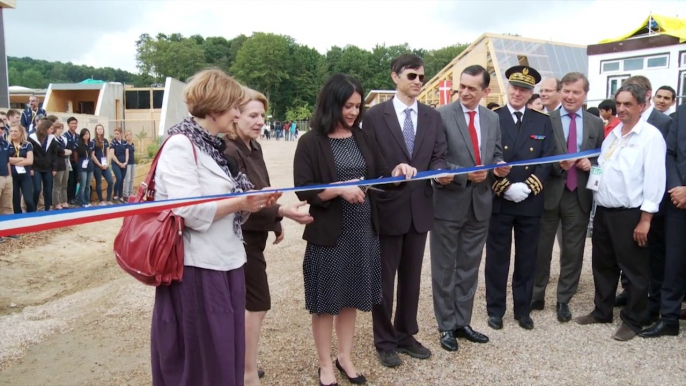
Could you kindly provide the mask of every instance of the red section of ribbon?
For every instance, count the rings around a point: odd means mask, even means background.
[[[185,202],[178,202],[152,207],[146,207],[119,212],[107,213],[96,215],[90,215],[84,212],[83,217],[75,218],[15,228],[7,230],[0,228],[0,237],[4,237],[48,230],[59,228],[78,225],[106,220],[131,216],[145,213],[160,212],[165,210],[200,204],[208,202],[230,199],[232,197],[224,197],[222,198],[215,198]]]

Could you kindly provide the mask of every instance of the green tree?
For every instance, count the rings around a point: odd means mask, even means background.
[[[8,71],[8,75],[9,85],[12,86],[21,86],[22,84],[21,73],[15,68],[10,67]]]
[[[299,121],[309,119],[312,115],[312,108],[307,103],[303,105],[297,106],[289,108],[286,112],[286,120],[291,121]]]
[[[27,69],[22,75],[22,82],[23,82],[22,86],[32,88],[47,88],[47,83],[42,74],[38,70],[34,69]]]
[[[425,69],[425,75],[427,80],[432,78],[441,70],[468,47],[468,44],[460,44],[446,47],[436,50],[428,51],[424,57]]]

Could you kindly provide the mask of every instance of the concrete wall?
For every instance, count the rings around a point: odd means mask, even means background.
[[[10,105],[8,87],[9,87],[8,80],[8,70],[6,53],[5,42],[4,10],[3,8],[0,8],[0,108],[7,109]]]
[[[158,127],[158,136],[162,138],[166,138],[166,134],[169,128],[181,121],[189,115],[184,98],[184,91],[186,84],[178,80],[168,77],[165,83],[165,90],[159,126]]]
[[[124,88],[123,84],[114,82],[106,83],[100,91],[95,111],[95,115],[106,118],[112,123],[110,125],[112,130],[116,127],[121,125],[121,120],[123,119],[124,107],[123,93]],[[111,131],[106,134],[109,135],[113,135]]]
[[[681,55],[686,51],[686,43],[671,46],[651,48],[639,50],[609,53],[589,56],[588,74],[590,85],[590,90],[588,94],[588,107],[597,106],[600,102],[608,97],[610,81],[617,79],[621,85],[621,79],[631,76],[640,75],[646,76],[650,80],[653,90],[657,90],[660,86],[667,85],[675,89],[678,95],[682,95],[684,90],[683,77],[686,70],[686,66],[680,66]],[[620,67],[620,71],[602,72],[602,62],[645,56],[668,54],[668,68],[656,69],[646,69],[644,65],[644,70],[622,71],[624,67]]]

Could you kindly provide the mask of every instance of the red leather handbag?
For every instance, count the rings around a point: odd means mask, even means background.
[[[145,213],[126,217],[119,232],[114,241],[114,251],[117,262],[123,270],[144,284],[153,286],[168,285],[175,281],[181,281],[183,274],[184,253],[183,238],[184,222],[183,218],[175,215],[170,209],[159,212]],[[158,160],[169,137],[161,146],[154,159],[144,182],[140,184],[137,194],[129,198],[129,203],[133,203],[154,201],[155,191],[155,174]],[[194,157],[197,165],[197,154],[193,144]]]

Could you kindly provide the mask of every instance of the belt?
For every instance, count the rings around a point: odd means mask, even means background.
[[[597,206],[597,209],[601,209],[613,212],[625,211],[634,210],[640,210],[640,207],[631,208],[629,207],[620,207],[612,208],[600,206]]]

